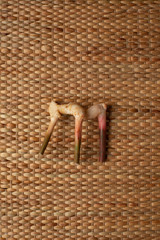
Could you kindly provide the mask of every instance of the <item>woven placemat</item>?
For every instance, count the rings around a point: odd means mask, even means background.
[[[0,6],[0,144],[0,240],[30,239],[49,240],[68,240],[73,239],[82,240],[133,239],[160,240],[160,235],[160,136],[160,9],[160,1],[119,1],[114,0],[108,1],[102,0],[98,1],[26,0],[1,0]],[[63,116],[57,125],[43,157],[39,157],[39,150],[49,123],[48,105],[53,98],[64,103],[76,102],[87,108],[94,103],[103,102],[109,106],[107,112],[107,155],[106,162],[102,164],[98,163],[99,141],[97,120],[85,120],[83,126],[83,134],[80,165],[74,164],[74,117]]]

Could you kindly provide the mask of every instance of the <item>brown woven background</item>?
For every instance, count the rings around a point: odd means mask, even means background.
[[[159,149],[160,139],[160,13],[160,1],[94,1],[12,0],[0,2],[0,62],[1,80],[0,99],[1,103],[0,122],[0,240],[31,239],[45,240],[49,239],[62,240],[76,239],[81,240],[133,239],[160,240],[160,153]],[[74,119],[70,117],[62,117],[58,123],[44,156],[40,157],[38,153],[49,122],[48,105],[53,98],[66,103],[75,101],[86,107],[98,102],[104,102],[110,106],[108,111],[107,158],[104,164],[98,164],[98,136],[97,121],[84,121],[83,128],[83,138],[81,156],[81,163],[78,167],[74,162]]]

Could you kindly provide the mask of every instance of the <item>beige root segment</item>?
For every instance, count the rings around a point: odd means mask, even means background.
[[[101,113],[106,112],[107,107],[106,104],[102,103],[103,104],[99,104],[91,106],[87,111],[87,114],[89,119],[93,119],[99,116]]]

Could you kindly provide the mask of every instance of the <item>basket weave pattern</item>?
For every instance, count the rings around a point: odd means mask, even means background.
[[[102,240],[135,239],[158,240],[160,235],[160,187],[159,171],[160,167],[160,71],[160,6],[159,1],[126,1],[109,1],[101,0],[97,1],[27,0],[2,0],[0,6],[0,142],[0,240],[31,239],[47,240],[51,239],[58,240]],[[43,157],[39,157],[39,150],[49,123],[48,105],[53,98],[64,103],[76,102],[87,108],[94,103],[103,102],[109,106],[107,112],[107,158],[104,164],[98,163],[99,139],[97,120],[85,120],[83,126],[83,133],[80,165],[74,164],[74,117],[62,116],[57,125]]]

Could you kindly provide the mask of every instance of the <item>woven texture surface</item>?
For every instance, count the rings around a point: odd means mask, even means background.
[[[6,1],[1,0],[0,5],[0,108],[0,236],[0,240],[30,239],[48,240],[46,239],[65,240],[75,239],[80,240],[134,239],[159,240],[160,232],[160,153],[159,149],[160,139],[160,22],[160,1],[96,1],[12,0]],[[48,105],[53,98],[65,103],[72,102],[77,102],[86,108],[95,103],[104,102],[109,106],[107,114],[107,158],[104,164],[98,163],[99,139],[96,120],[90,121],[85,120],[83,126],[83,136],[80,166],[74,163],[74,119],[70,117],[62,117],[58,123],[43,157],[39,157],[39,150],[49,123]]]

